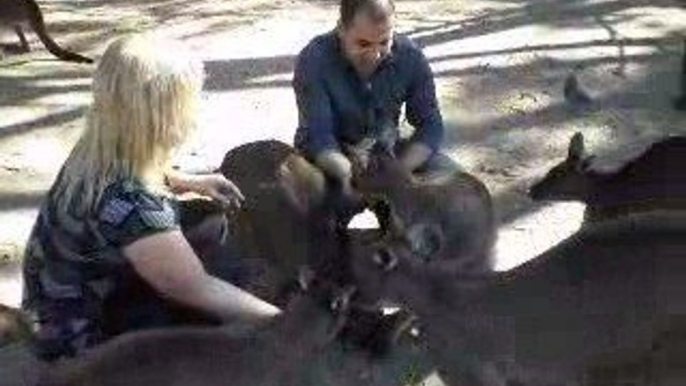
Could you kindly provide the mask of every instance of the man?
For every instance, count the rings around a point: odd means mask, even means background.
[[[299,125],[295,138],[295,146],[337,183],[346,195],[353,195],[351,156],[365,163],[365,156],[374,143],[379,142],[394,151],[406,168],[417,173],[450,170],[459,168],[448,157],[437,152],[443,137],[444,129],[441,115],[436,98],[432,71],[421,50],[405,37],[393,34],[394,6],[392,0],[340,0],[340,20],[335,30],[316,37],[301,51],[297,59],[293,83],[299,114]],[[416,129],[409,141],[398,141],[398,122],[403,104],[408,122]]]

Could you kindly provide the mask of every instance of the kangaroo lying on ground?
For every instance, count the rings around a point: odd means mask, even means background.
[[[378,244],[376,256],[369,258],[370,253],[356,254],[363,257],[355,262],[358,290],[368,298],[374,295],[403,304],[417,313],[428,347],[441,376],[448,385],[495,386],[665,385],[662,380],[675,375],[663,372],[665,368],[682,369],[686,366],[686,357],[669,355],[680,350],[664,346],[686,332],[686,288],[683,284],[686,276],[686,216],[666,213],[643,213],[589,226],[557,246],[528,262],[507,272],[478,276],[439,269],[413,255],[406,240],[391,240]],[[678,384],[686,384],[686,378],[682,372]],[[593,377],[604,376],[604,384]],[[615,377],[611,383],[607,378],[608,374]]]
[[[49,35],[46,28],[41,10],[35,0],[0,0],[0,26],[5,26],[13,28],[20,40],[20,46],[23,52],[31,51],[24,32],[24,26],[28,25],[38,36],[49,52],[62,60],[84,63],[93,63],[92,59],[67,50],[59,46]]]
[[[533,200],[575,200],[586,204],[585,221],[590,222],[602,220],[633,212],[661,209],[686,210],[686,176],[681,165],[686,161],[686,137],[682,136],[667,137],[649,146],[616,170],[610,172],[594,170],[592,164],[595,157],[585,154],[583,136],[577,132],[570,141],[567,158],[549,171],[546,176],[530,188],[529,195]]]
[[[229,326],[222,327],[161,329],[122,335],[78,359],[59,364],[43,376],[39,386],[225,386],[291,386],[300,384],[299,379],[320,350],[332,341],[341,327],[346,314],[348,302],[352,292],[351,288],[332,288],[326,281],[316,279],[306,281],[304,293],[296,296],[283,313],[264,326],[237,330]]]

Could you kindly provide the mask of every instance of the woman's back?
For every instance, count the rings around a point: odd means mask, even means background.
[[[24,307],[41,320],[42,327],[37,336],[37,350],[39,355],[48,359],[65,351],[72,354],[105,338],[107,334],[103,329],[104,320],[103,305],[108,298],[123,290],[127,279],[131,274],[131,267],[121,252],[121,247],[134,240],[156,232],[177,228],[179,224],[175,202],[167,197],[155,194],[135,180],[124,180],[114,182],[106,188],[99,203],[93,205],[93,210],[85,213],[78,210],[82,203],[73,198],[67,202],[52,189],[41,208],[26,250],[24,268],[25,283]]]

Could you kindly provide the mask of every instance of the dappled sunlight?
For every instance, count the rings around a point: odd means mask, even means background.
[[[297,121],[297,115],[291,89],[285,87],[277,89],[268,89],[253,93],[231,92],[215,93],[205,101],[200,123],[201,131],[198,135],[200,145],[197,150],[205,155],[209,162],[213,162],[217,167],[227,150],[246,142],[271,138],[290,143],[295,132]]]
[[[0,262],[0,304],[18,308],[21,302],[23,281],[21,277],[19,268],[17,264],[5,263]],[[2,258],[1,254],[6,250],[3,246],[1,238],[0,241],[0,259]]]
[[[61,165],[68,155],[71,149],[71,145],[66,145],[58,140],[52,140],[47,138],[37,142],[31,146],[24,149],[22,154],[25,159],[30,160],[30,165],[36,170],[54,170],[57,165]]]
[[[367,209],[359,214],[358,214],[351,219],[347,226],[350,229],[378,229],[380,225],[376,216],[372,211]]]
[[[510,269],[525,262],[538,255],[562,241],[577,231],[582,222],[584,205],[579,203],[558,203],[545,206],[534,212],[521,217],[499,230],[498,238],[495,249],[496,270],[501,271]]]
[[[605,152],[622,147],[632,138],[686,128],[686,118],[669,110],[670,99],[676,92],[680,50],[686,27],[686,11],[672,0],[546,0],[397,0],[398,27],[422,45],[436,75],[436,85],[446,125],[445,152],[489,186],[502,226],[497,247],[498,269],[508,269],[532,257],[563,239],[579,226],[583,206],[579,204],[545,205],[531,202],[526,196],[527,187],[566,155],[568,140],[574,132],[583,131],[589,152]],[[59,43],[97,58],[110,40],[129,32],[152,30],[185,40],[204,61],[207,75],[198,135],[179,155],[178,162],[185,170],[211,170],[219,165],[226,151],[245,142],[274,138],[291,144],[298,120],[290,84],[296,54],[311,38],[334,27],[337,16],[336,1],[266,0],[227,1],[187,0],[84,0],[77,3],[43,0],[48,28]],[[13,257],[22,249],[43,191],[47,189],[80,130],[89,100],[91,74],[94,68],[54,60],[31,33],[33,52],[0,60],[0,175],[13,189],[0,190],[0,225],[0,244],[0,254],[5,247]],[[572,109],[563,99],[563,79],[573,71],[598,104],[584,112]],[[375,227],[375,219],[367,214],[354,220],[353,227]],[[0,287],[0,294],[19,294],[8,287]],[[15,42],[12,34],[2,41]]]
[[[267,88],[275,88],[287,86],[290,86],[292,78],[291,72],[287,73],[268,75],[253,78],[247,82],[248,85],[259,86],[263,86]]]
[[[209,59],[219,58],[226,59],[236,59],[270,57],[284,55],[295,55],[311,39],[316,35],[332,29],[335,24],[335,13],[327,12],[323,10],[305,10],[297,6],[285,9],[281,14],[255,23],[248,29],[234,31],[229,35],[203,39],[202,53]],[[303,23],[301,18],[304,11],[308,13],[308,23]]]

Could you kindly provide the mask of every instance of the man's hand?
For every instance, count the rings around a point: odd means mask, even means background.
[[[343,150],[351,163],[352,175],[357,176],[364,172],[368,167],[372,150],[377,141],[371,138],[365,138],[355,145],[343,145]]]
[[[400,161],[407,170],[414,172],[418,168],[428,161],[432,154],[432,150],[426,145],[422,143],[416,142],[412,142],[407,148],[400,157]]]
[[[178,193],[192,192],[214,199],[228,209],[236,209],[240,207],[244,197],[239,189],[236,185],[221,174],[210,174],[192,175],[176,171],[167,173],[167,180],[173,192]]]
[[[349,159],[344,154],[337,150],[327,150],[318,155],[315,160],[315,164],[320,168],[329,176],[334,178],[344,184],[352,179],[352,165]]]
[[[334,179],[340,186],[340,191],[344,199],[349,202],[351,206],[355,205],[362,201],[360,194],[356,191],[352,185],[352,164],[344,154],[336,150],[330,150],[322,153],[316,157],[315,162],[324,172],[326,174]]]

